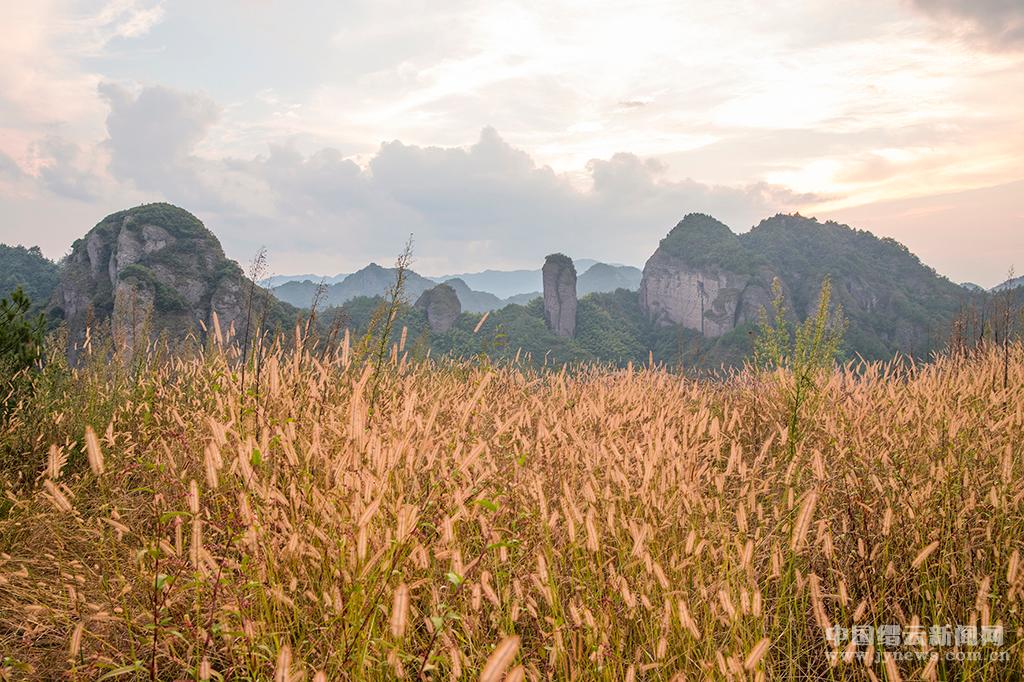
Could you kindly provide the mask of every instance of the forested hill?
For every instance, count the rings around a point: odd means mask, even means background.
[[[59,265],[44,257],[38,247],[10,246],[0,243],[0,298],[5,296],[20,286],[28,296],[37,310],[41,310],[49,300],[59,280]]]

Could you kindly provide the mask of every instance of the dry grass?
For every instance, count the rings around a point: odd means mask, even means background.
[[[721,383],[696,383],[660,370],[583,369],[562,374],[460,363],[411,363],[393,354],[369,411],[371,375],[344,350],[324,356],[273,350],[261,354],[260,384],[241,387],[236,353],[214,349],[191,359],[155,359],[128,369],[96,363],[74,373],[62,390],[42,391],[15,416],[2,446],[30,463],[35,480],[11,480],[0,522],[0,656],[10,679],[417,679],[703,679],[1020,679],[1024,514],[1024,347],[1015,347],[1006,391],[1001,357],[985,352],[910,370],[879,366],[829,375],[793,446],[784,442],[788,417],[776,376],[741,373]],[[830,665],[823,626],[856,624],[1004,624],[1008,662],[897,661],[886,651],[873,666],[855,662],[848,648]]]

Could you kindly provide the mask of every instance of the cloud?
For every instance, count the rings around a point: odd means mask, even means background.
[[[775,211],[799,207],[813,198],[761,183],[738,188],[667,179],[663,163],[623,153],[606,160],[594,159],[586,166],[583,187],[507,143],[493,128],[484,128],[475,144],[464,147],[424,147],[395,141],[383,144],[364,169],[325,151],[306,158],[278,150],[247,170],[266,181],[267,191],[274,195],[281,220],[301,214],[300,224],[289,227],[289,240],[319,238],[321,243],[308,245],[318,253],[333,251],[355,259],[344,264],[349,268],[394,252],[406,234],[414,233],[425,269],[437,271],[473,265],[516,266],[535,264],[548,252],[555,251],[642,263],[671,226],[689,211],[708,211],[742,230]],[[318,229],[318,224],[337,226],[334,230]]]
[[[49,136],[35,144],[33,150],[40,163],[39,170],[39,179],[46,188],[60,196],[86,202],[94,201],[98,196],[101,190],[102,179],[94,164],[94,157],[85,153],[78,145],[57,136]]]
[[[98,91],[110,108],[106,121],[108,138],[105,144],[110,154],[110,170],[115,178],[132,182],[138,189],[158,191],[170,195],[196,199],[194,192],[203,185],[197,176],[203,163],[193,155],[195,148],[219,117],[219,107],[210,99],[200,94],[186,93],[159,86],[146,87],[136,93],[116,84],[101,83]]]
[[[149,0],[107,0],[103,2],[78,2],[74,0],[33,0],[29,2],[0,2],[0,116],[8,127],[17,125],[20,129],[50,132],[54,126],[81,132],[101,120],[102,106],[95,96],[96,86],[102,79],[91,68],[112,58],[111,43],[122,52],[129,46],[124,41],[140,39],[164,18],[163,4]]]
[[[8,155],[0,150],[0,179],[13,180],[19,180],[25,175],[17,163]]]
[[[414,233],[423,266],[427,271],[458,269],[478,264],[496,266],[534,264],[551,250],[642,263],[668,229],[687,211],[706,211],[741,229],[778,210],[802,206],[814,198],[762,183],[737,188],[668,179],[664,163],[624,152],[588,163],[581,177],[557,172],[505,141],[494,128],[483,128],[475,144],[455,147],[422,146],[395,141],[383,143],[363,166],[330,147],[306,155],[287,145],[273,145],[267,154],[247,159],[203,157],[196,152],[217,124],[219,110],[208,97],[152,86],[135,92],[115,84],[103,84],[99,90],[111,108],[107,120],[108,139],[101,145],[109,152],[109,171],[114,178],[198,212],[240,258],[265,244],[284,269],[319,266],[331,271],[353,268],[396,252],[409,233]],[[89,190],[71,162],[77,150],[52,140],[45,149],[53,160],[42,180],[65,196],[85,196]]]
[[[368,168],[374,192],[415,213],[441,238],[455,240],[467,235],[476,240],[506,241],[517,224],[527,227],[542,224],[559,229],[552,223],[575,210],[580,198],[567,179],[547,167],[537,166],[529,155],[508,145],[493,128],[485,128],[476,143],[466,148],[423,147],[394,142],[384,144],[370,162]]]
[[[101,54],[115,39],[135,39],[146,35],[163,20],[165,13],[162,1],[150,2],[135,0],[107,0],[97,11],[86,14],[73,23],[72,27],[67,30],[74,36],[77,51],[93,54]]]
[[[642,263],[668,229],[687,211],[707,211],[742,230],[776,210],[801,207],[815,198],[762,183],[733,187],[672,180],[664,163],[624,152],[592,161],[575,174],[558,173],[509,143],[492,127],[483,128],[477,140],[468,146],[426,146],[387,141],[360,165],[332,147],[304,154],[288,144],[274,144],[266,154],[248,158],[219,157],[198,152],[216,131],[221,110],[208,97],[157,86],[136,90],[105,82],[98,90],[109,107],[106,139],[101,144],[112,180],[181,205],[204,217],[233,253],[242,258],[266,244],[283,269],[320,267],[337,272],[389,257],[413,232],[424,270],[453,270],[478,264],[491,266],[530,265],[552,250]],[[48,138],[38,149],[46,160],[39,177],[44,185],[62,196],[85,200],[97,192],[77,147],[58,138]]]
[[[135,38],[146,34],[158,23],[164,18],[164,9],[160,3],[150,7],[141,7],[131,6],[126,13],[116,25],[115,31],[117,36],[125,38]]]
[[[1018,0],[912,0],[914,6],[941,22],[954,22],[956,28],[963,32],[967,37],[984,43],[990,47],[1001,49],[1024,49],[1024,4]]]
[[[771,209],[806,205],[823,201],[826,197],[811,193],[796,193],[784,187],[763,182],[752,183],[744,186],[710,185],[690,179],[674,181],[663,178],[669,169],[666,163],[656,159],[643,159],[631,153],[617,153],[609,160],[592,160],[587,166],[593,180],[594,193],[605,203],[614,203],[622,201],[663,203],[669,205],[695,205],[697,210],[714,214],[741,231],[749,227]]]

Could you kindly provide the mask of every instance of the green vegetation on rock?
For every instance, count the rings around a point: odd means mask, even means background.
[[[173,287],[161,281],[153,270],[138,264],[133,264],[124,268],[119,275],[119,279],[142,285],[152,290],[154,297],[154,305],[156,313],[180,313],[188,310],[188,302]]]
[[[844,347],[849,355],[860,355],[867,359],[886,359],[897,353],[924,357],[942,344],[959,309],[973,295],[926,266],[902,244],[890,238],[880,238],[867,231],[856,229],[830,221],[824,223],[797,215],[777,215],[764,221],[739,239],[746,247],[763,255],[785,285],[795,317],[802,319],[814,313],[823,279],[832,279],[832,301],[841,306],[848,321],[848,330]]]
[[[713,267],[736,273],[745,274],[753,272],[757,266],[763,264],[763,259],[756,253],[744,247],[739,237],[727,226],[709,215],[696,213],[692,213],[685,216],[661,241],[659,247],[664,252],[680,259],[694,268]]]

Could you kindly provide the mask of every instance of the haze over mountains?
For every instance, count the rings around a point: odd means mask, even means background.
[[[521,269],[505,271],[494,270],[427,277],[412,271],[407,274],[406,291],[413,300],[436,284],[447,283],[455,290],[464,311],[481,313],[499,308],[509,303],[523,304],[541,295],[542,285],[541,269],[531,270]],[[359,296],[384,296],[394,280],[394,269],[372,263],[355,273],[324,277],[314,275],[276,276],[261,280],[261,284],[270,288],[277,298],[299,308],[309,307],[322,283],[324,287],[320,302],[324,305],[340,305]],[[642,275],[641,269],[629,266],[603,263],[590,259],[582,258],[574,260],[577,271],[582,273],[578,278],[577,293],[582,296],[591,293],[611,292],[617,289],[638,290]]]

